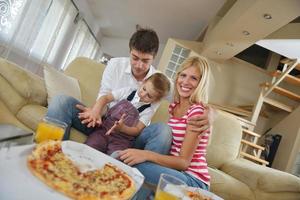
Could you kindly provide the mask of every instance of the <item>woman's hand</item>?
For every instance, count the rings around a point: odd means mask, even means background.
[[[148,160],[148,158],[151,154],[151,152],[146,150],[134,149],[125,149],[127,150],[120,151],[119,154],[119,159],[123,161],[126,164],[130,166],[144,162]]]
[[[85,125],[89,128],[91,127],[100,126],[102,123],[102,121],[99,113],[95,111],[91,108],[83,106],[84,105],[77,104],[76,107],[77,108],[81,111],[78,115],[79,119],[81,120],[82,124],[87,124]]]

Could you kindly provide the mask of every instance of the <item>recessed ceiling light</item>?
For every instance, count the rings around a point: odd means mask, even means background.
[[[225,44],[231,47],[235,46],[234,45],[233,43],[229,42],[228,42]]]
[[[263,15],[264,18],[270,20],[268,19],[272,19],[272,16],[271,15],[266,13],[266,14]]]
[[[249,32],[245,30],[242,32],[244,35],[250,35],[250,32]]]
[[[221,55],[223,54],[219,51],[215,51],[215,52],[217,55]]]

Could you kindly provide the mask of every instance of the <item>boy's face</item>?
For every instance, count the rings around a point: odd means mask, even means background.
[[[154,89],[153,85],[151,81],[145,81],[141,86],[138,92],[138,96],[140,97],[140,101],[146,103],[152,103],[159,100],[159,95],[157,91],[156,93],[155,87]]]
[[[132,71],[133,76],[139,81],[143,80],[145,77],[153,61],[154,57],[152,54],[148,53],[143,53],[134,49],[133,48],[130,52],[131,71]]]

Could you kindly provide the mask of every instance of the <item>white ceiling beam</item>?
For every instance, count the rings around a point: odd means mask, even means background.
[[[279,29],[290,22],[294,19],[299,16],[300,4],[299,0],[246,0],[238,0],[220,21],[208,31],[203,42],[202,54],[212,59],[228,59],[234,56],[255,43],[255,42],[266,37],[270,34]],[[264,14],[270,14],[273,18],[268,20],[264,18]],[[249,32],[249,36],[244,34],[245,31]]]

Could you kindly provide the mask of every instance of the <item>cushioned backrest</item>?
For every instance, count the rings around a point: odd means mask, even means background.
[[[238,155],[240,145],[242,136],[242,129],[240,124],[236,118],[229,114],[219,111],[215,120],[213,126],[210,144],[207,150],[207,162],[210,167],[220,168],[223,164],[227,162],[235,159]]]
[[[169,102],[166,100],[162,100],[162,101],[159,107],[156,112],[152,118],[151,122],[153,123],[158,122],[163,122],[167,123],[169,118],[169,111],[168,113]]]
[[[82,57],[78,57],[75,59],[69,64],[64,73],[77,79],[79,82],[80,87],[81,91],[82,102],[87,106],[91,106],[94,104],[98,94],[99,90],[100,83],[105,66],[105,65],[102,64],[88,58]]]
[[[46,105],[47,101],[46,100],[47,95],[46,88],[44,82],[42,78],[15,64],[4,59],[0,58],[0,73],[2,77],[1,82],[1,92],[0,96],[3,101],[14,114],[24,103],[34,103],[42,105]]]

